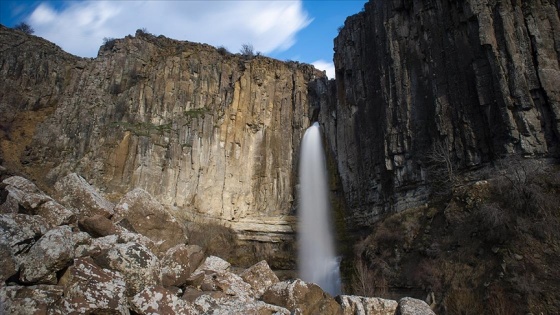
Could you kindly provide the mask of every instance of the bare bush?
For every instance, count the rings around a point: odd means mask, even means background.
[[[34,33],[34,29],[28,24],[24,22],[21,22],[13,27],[14,30],[16,30],[24,32],[26,34],[30,35]]]
[[[112,50],[114,47],[116,43],[116,39],[114,38],[108,37],[104,37],[103,40],[103,46],[102,44],[103,50]]]
[[[449,193],[456,184],[458,179],[456,170],[456,166],[453,157],[452,150],[451,150],[449,141],[447,138],[443,141],[434,143],[432,147],[425,155],[423,160],[435,193],[444,195]]]
[[[368,266],[364,261],[360,259],[356,263],[354,267],[354,273],[352,277],[352,281],[351,288],[354,294],[362,296],[381,296],[387,293],[387,282],[383,276],[380,276],[373,271]]]
[[[241,49],[240,52],[242,56],[248,59],[251,59],[256,56],[255,55],[254,49],[252,44],[243,44]]]

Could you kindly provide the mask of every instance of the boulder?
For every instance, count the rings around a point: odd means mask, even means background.
[[[368,297],[344,295],[341,295],[336,297],[337,302],[342,306],[342,310],[344,315],[362,314],[365,315],[392,315],[396,314],[398,304],[395,300],[390,300],[373,297]]]
[[[71,173],[58,181],[54,186],[56,194],[61,203],[67,207],[75,209],[77,211],[74,211],[79,219],[98,214],[108,218],[112,216],[114,205],[106,199],[90,185],[88,184],[86,180],[75,173]]]
[[[179,244],[169,249],[165,254],[161,261],[162,269],[161,268],[163,286],[176,286],[178,287],[184,285],[191,274],[200,263],[203,258],[203,252],[202,248],[196,245],[189,245]]]
[[[220,272],[228,270],[230,268],[231,264],[228,262],[219,257],[215,256],[208,256],[204,261],[192,274],[192,276],[195,276],[201,273],[204,273],[208,271],[216,273],[216,272]]]
[[[72,231],[70,227],[66,226],[62,226],[49,231],[38,240],[30,249],[28,253],[22,256],[20,271],[20,280],[24,283],[50,283],[53,277],[56,281],[55,273],[68,265],[74,257],[74,251],[72,239]]]
[[[75,248],[75,257],[81,257],[88,256],[95,257],[108,250],[112,248],[116,244],[118,243],[118,235],[108,235],[110,236],[101,237],[88,240],[85,244],[78,244]]]
[[[406,297],[399,300],[398,307],[398,314],[403,315],[436,315],[427,303],[421,300],[408,297]]]
[[[210,295],[202,295],[195,300],[193,304],[198,312],[202,314],[215,315],[263,315],[265,314],[270,315],[274,314],[283,315],[293,314],[288,309],[274,305],[268,304],[262,301],[254,300],[245,301],[229,297],[224,297],[216,298]]]
[[[93,216],[84,218],[79,221],[79,225],[82,230],[88,232],[91,236],[96,237],[101,237],[116,234],[117,232],[116,228],[112,221],[105,217],[101,215],[95,215]]]
[[[19,314],[23,315],[36,314],[48,314],[54,303],[62,297],[63,291],[63,287],[54,285],[37,285],[35,286],[5,286],[0,288],[0,314]]]
[[[305,282],[299,279],[279,282],[270,287],[262,296],[262,300],[267,303],[277,305],[288,309],[299,314],[342,314],[341,306],[328,294],[315,284]]]
[[[41,216],[46,219],[50,226],[57,226],[73,222],[74,218],[74,213],[58,203],[40,190],[30,181],[22,177],[17,176],[13,176],[6,179],[2,182],[7,193],[6,200],[0,207],[0,212],[5,213],[18,213]]]
[[[126,292],[126,285],[124,279],[120,273],[102,268],[95,264],[91,258],[79,258],[74,260],[74,264],[68,268],[60,280],[60,284],[64,286],[64,297],[57,302],[55,309],[57,314],[129,314]]]
[[[161,286],[150,286],[152,287],[147,287],[130,299],[131,309],[136,313],[142,315],[157,315],[161,314],[178,315],[186,315],[196,313],[195,309],[186,301],[177,297],[173,292]]]
[[[95,261],[99,266],[120,272],[126,282],[126,293],[129,298],[135,295],[146,287],[158,285],[161,283],[160,276],[160,260],[146,247],[138,243],[130,242],[123,244],[116,244],[111,248],[95,257]]]
[[[0,256],[0,264],[1,268],[0,275],[4,281],[17,272],[23,258],[31,248],[47,231],[48,223],[41,217],[22,214],[2,214],[0,217],[0,249],[2,249],[2,253]]]
[[[250,284],[257,298],[260,298],[265,291],[271,286],[279,282],[279,280],[275,273],[272,271],[267,262],[263,260],[252,266],[241,273],[240,276],[246,283]]]
[[[148,193],[140,188],[136,188],[125,195],[115,208],[115,214],[112,219],[115,223],[126,220],[127,224],[122,226],[130,225],[134,231],[147,237],[154,241],[158,246],[158,251],[164,253],[170,248],[179,244],[185,244],[187,239],[182,227],[176,219],[169,213],[165,210],[163,206]]]

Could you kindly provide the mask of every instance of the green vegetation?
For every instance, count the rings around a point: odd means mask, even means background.
[[[172,131],[172,123],[169,123],[161,125],[156,125],[151,123],[143,122],[132,123],[128,122],[113,122],[112,125],[114,127],[122,128],[125,130],[129,131],[138,136],[148,136],[153,133],[157,133],[162,135],[166,132]]]

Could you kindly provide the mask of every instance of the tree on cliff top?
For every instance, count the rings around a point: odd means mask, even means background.
[[[28,24],[24,22],[21,22],[13,27],[14,30],[18,30],[30,35],[34,33],[34,29]]]

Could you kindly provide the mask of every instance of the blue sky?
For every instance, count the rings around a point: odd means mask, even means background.
[[[337,30],[348,16],[359,12],[368,0],[209,0],[205,1],[185,0],[164,1],[160,0],[144,1],[125,0],[117,1],[89,0],[58,1],[10,0],[0,0],[0,23],[9,27],[23,21],[31,25],[35,30],[35,35],[45,38],[57,44],[67,51],[76,55],[86,57],[95,57],[104,37],[120,38],[135,33],[136,29],[143,28],[156,35],[163,35],[175,39],[206,43],[216,46],[224,46],[233,52],[238,52],[242,44],[249,43],[265,55],[282,60],[293,60],[313,64],[322,70],[326,70],[330,78],[334,77],[334,69],[332,65],[333,47],[333,39],[337,34]]]

